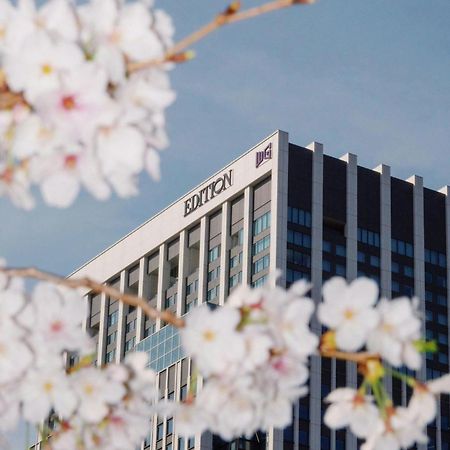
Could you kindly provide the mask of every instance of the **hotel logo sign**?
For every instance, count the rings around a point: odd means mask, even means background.
[[[272,159],[272,143],[269,143],[265,149],[261,151],[257,151],[256,154],[256,168],[257,168],[267,161],[271,159]]]
[[[184,202],[184,217],[185,217],[197,209],[202,206],[217,195],[229,188],[233,183],[232,175],[233,175],[232,168],[227,172],[226,172],[193,195]]]

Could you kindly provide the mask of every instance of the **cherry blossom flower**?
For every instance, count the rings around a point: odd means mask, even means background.
[[[95,197],[100,200],[108,198],[111,190],[105,179],[98,165],[98,160],[93,156],[91,151],[87,151],[78,145],[74,145],[70,154],[63,153],[35,158],[30,165],[30,170],[32,174],[32,178],[38,182],[43,197],[48,204],[54,206],[63,208],[69,206],[76,198],[82,186],[83,186]]]
[[[413,303],[407,297],[402,297],[397,299],[391,300],[382,299],[379,303],[377,309],[380,316],[380,321],[376,329],[372,330],[368,338],[367,345],[369,351],[378,353],[392,365],[397,367],[405,364],[411,369],[416,370],[420,368],[421,362],[420,354],[413,344],[416,340],[420,339],[421,322]]]
[[[30,191],[30,181],[25,171],[22,167],[16,168],[9,167],[0,161],[0,196],[7,196],[16,207],[26,210],[29,210],[33,208],[35,204]]]
[[[73,388],[79,401],[78,412],[81,418],[88,423],[97,423],[103,420],[107,415],[109,410],[109,406],[116,404],[122,399],[126,392],[125,388],[120,382],[112,380],[105,371],[100,371],[92,367],[88,367],[73,374]]]
[[[117,83],[124,80],[126,73],[124,54],[127,59],[134,61],[150,60],[162,57],[164,48],[161,40],[157,33],[152,29],[153,18],[151,13],[144,3],[121,3],[108,0],[94,0],[81,9],[81,16],[84,23],[85,34],[84,39],[91,44],[90,50],[93,54],[94,59],[100,63],[106,70],[111,81]]]
[[[337,347],[345,351],[355,351],[359,349],[364,345],[369,334],[378,324],[379,317],[378,313],[373,307],[378,298],[378,286],[374,281],[367,278],[360,278],[355,280],[348,285],[344,278],[334,277],[325,283],[323,287],[323,292],[324,302],[319,305],[318,310],[318,318],[327,327],[335,331],[335,336]]]
[[[416,422],[422,426],[429,424],[435,419],[437,411],[437,402],[436,397],[441,394],[450,394],[450,373],[441,377],[424,383],[418,382],[415,383],[413,393],[408,404],[408,410],[409,412]]]
[[[181,330],[182,343],[185,350],[194,357],[198,366],[200,371],[206,376],[226,370],[229,364],[243,359],[245,352],[245,346],[243,336],[235,330],[240,321],[240,315],[238,311],[230,308],[220,308],[212,311],[206,306],[195,309],[186,319],[186,327]]]
[[[371,397],[366,396],[351,388],[338,388],[330,393],[324,401],[330,403],[324,416],[324,423],[329,427],[333,429],[338,429],[348,426],[354,435],[360,438],[365,438],[370,434],[379,419],[379,413],[378,409],[374,404]]]
[[[85,352],[89,347],[89,341],[87,335],[82,331],[81,326],[82,322],[85,317],[85,307],[76,291],[62,288],[58,288],[53,285],[46,283],[39,283],[33,291],[32,302],[29,306],[27,313],[24,317],[25,321],[36,329],[36,336],[32,343],[37,352],[41,349],[50,350],[56,354],[65,350],[74,351],[84,350]]]
[[[24,331],[18,327],[14,321],[6,317],[1,317],[0,322],[0,384],[8,383],[14,381],[25,373],[30,366],[33,360],[33,354],[29,346],[23,339]]]
[[[76,70],[61,75],[61,85],[57,89],[49,91],[37,98],[35,102],[37,111],[45,121],[58,129],[70,142],[75,141],[90,142],[98,128],[112,125],[118,114],[118,108],[116,104],[107,94],[107,78],[104,72],[92,63],[85,63]]]
[[[414,443],[422,444],[426,444],[428,439],[422,427],[418,426],[417,422],[413,420],[407,409],[402,407],[398,407],[389,412],[389,417],[387,421],[388,427],[385,421],[380,419],[367,438],[366,442],[361,446],[361,450],[398,450],[411,447]]]
[[[81,65],[84,60],[83,53],[77,45],[71,43],[61,42],[53,43],[49,35],[41,32],[33,34],[27,37],[23,43],[19,54],[13,54],[9,55],[5,58],[4,67],[6,77],[9,87],[14,91],[19,92],[23,91],[25,98],[31,103],[40,96],[48,92],[59,88],[61,75],[77,69]]]
[[[99,200],[106,200],[114,190],[121,198],[136,195],[139,174],[145,169],[154,180],[160,180],[159,151],[168,146],[164,110],[176,99],[167,74],[172,64],[162,64],[135,72],[127,70],[127,63],[162,59],[168,46],[172,45],[174,30],[169,16],[162,11],[153,9],[152,1],[140,0],[129,3],[112,0],[91,0],[78,6],[69,0],[50,0],[38,7],[33,0],[19,0],[16,5],[3,0],[0,4],[0,58],[7,94],[16,94],[13,107],[0,113],[0,196],[9,197],[16,207],[30,209],[35,205],[30,191],[35,185],[39,186],[44,201],[52,206],[66,207],[73,203],[83,187]]]
[[[22,388],[20,394],[23,406],[23,416],[29,422],[37,424],[45,420],[52,409],[63,419],[68,419],[75,410],[77,403],[77,398],[70,385],[69,380],[64,371],[58,370],[59,368],[48,366],[40,370],[32,370],[28,372],[27,376],[22,384]]]
[[[145,141],[142,135],[136,128],[129,126],[123,126],[103,130],[99,133],[98,140],[98,153],[99,161],[102,171],[107,179],[112,184],[119,196],[126,197],[137,194],[136,177],[144,166],[144,154],[146,146]]]

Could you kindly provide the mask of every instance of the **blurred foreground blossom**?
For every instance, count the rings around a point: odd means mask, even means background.
[[[128,296],[91,280],[75,282],[32,270],[29,276],[54,282],[39,282],[29,294],[22,279],[1,270],[0,261],[0,431],[12,430],[21,418],[37,426],[51,417],[56,424],[52,430],[41,430],[48,450],[133,450],[149,435],[155,416],[174,417],[175,431],[181,436],[192,436],[209,430],[225,440],[286,427],[292,422],[293,404],[308,393],[309,359],[313,355],[355,362],[362,377],[358,388],[338,387],[324,399],[329,405],[324,416],[324,423],[333,429],[347,427],[363,442],[361,450],[398,450],[427,442],[426,428],[436,417],[439,395],[450,393],[450,374],[428,381],[420,381],[409,372],[398,371],[396,366],[421,368],[423,353],[436,351],[436,343],[420,338],[421,320],[416,299],[378,299],[378,289],[372,280],[361,278],[349,284],[342,278],[332,278],[323,287],[324,301],[318,307],[318,320],[330,327],[319,339],[310,329],[315,304],[308,296],[311,285],[302,280],[285,289],[274,285],[273,281],[261,288],[239,287],[232,292],[224,306],[201,305],[181,319],[168,312],[147,311],[150,317],[159,317],[179,328],[185,353],[194,360],[187,395],[179,401],[161,399],[157,374],[148,368],[148,354],[129,352],[121,363],[97,367],[93,358],[93,343],[81,327],[85,314],[83,299],[74,286],[86,285],[135,306],[147,306],[146,300]],[[396,405],[384,386],[385,376],[397,377],[409,386],[411,393],[407,406]],[[367,330],[360,324],[361,316],[368,319]],[[352,341],[350,329],[356,330]]]
[[[19,207],[30,209],[35,204],[30,189],[38,185],[47,204],[65,208],[74,201],[82,186],[98,199],[107,199],[113,190],[122,198],[137,194],[137,178],[144,169],[156,180],[159,176],[159,153],[168,143],[165,128],[165,110],[175,99],[167,73],[172,64],[161,63],[136,71],[128,70],[128,65],[151,60],[161,61],[172,42],[174,30],[170,17],[163,11],[155,9],[151,1],[137,0],[131,3],[115,0],[93,0],[78,6],[69,0],[50,0],[38,8],[31,0],[19,0],[17,6],[2,0],[0,7],[1,34],[0,41],[0,195],[6,195]]]

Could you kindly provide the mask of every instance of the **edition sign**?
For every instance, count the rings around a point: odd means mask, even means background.
[[[270,159],[272,159],[272,143],[269,143],[265,149],[261,151],[257,151],[256,154],[256,168],[257,168],[265,162]]]
[[[184,215],[185,217],[222,192],[228,188],[232,185],[232,169],[222,175],[214,181],[209,184],[184,202]]]

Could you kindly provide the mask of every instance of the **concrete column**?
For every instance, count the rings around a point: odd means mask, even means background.
[[[119,300],[118,315],[117,333],[116,346],[116,350],[115,359],[116,363],[120,363],[123,358],[123,356],[125,329],[126,308],[129,306],[120,301]],[[120,283],[119,288],[122,293],[126,291],[127,274],[127,270],[122,270],[120,274]]]
[[[178,274],[177,297],[176,312],[177,316],[181,316],[183,313],[183,308],[186,295],[186,287],[187,265],[188,261],[187,260],[188,253],[187,249],[188,241],[188,234],[186,230],[182,230],[180,234],[179,239],[179,261]]]
[[[346,174],[346,276],[348,283],[357,278],[358,268],[358,243],[357,239],[358,219],[357,220],[358,212],[358,176],[357,155],[348,153],[339,158],[347,163]],[[346,363],[346,372],[347,386],[352,387],[357,387],[357,366],[353,363]],[[357,441],[355,436],[351,432],[346,432],[346,449],[351,450],[356,450],[357,446]],[[336,438],[334,432],[332,437]]]
[[[425,279],[424,246],[424,210],[423,187],[423,180],[421,176],[414,175],[406,180],[413,185],[413,217],[414,225],[413,229],[414,237],[414,295],[420,299],[420,311],[423,317],[425,317]],[[426,359],[424,354],[422,357],[422,366],[418,373],[418,379],[422,380],[426,380]],[[422,444],[418,445],[418,450],[425,450],[427,445]],[[425,320],[422,323],[422,336],[425,336]]]
[[[251,282],[251,259],[252,237],[253,215],[253,190],[250,186],[245,188],[244,195],[244,211],[243,234],[243,251],[242,274],[242,285],[249,285]]]
[[[273,161],[271,180],[271,228],[270,232],[271,236],[270,245],[270,270],[281,269],[281,276],[276,280],[272,278],[273,285],[286,286],[286,256],[287,250],[286,246],[287,238],[287,220],[288,198],[288,173],[289,151],[289,140],[288,133],[282,131],[278,131],[276,140],[273,145],[273,152],[275,157]]]
[[[381,259],[380,278],[380,296],[390,299],[392,294],[392,278],[391,263],[392,259],[391,252],[391,171],[389,166],[382,164],[373,169],[380,174],[380,255]],[[392,394],[392,377],[387,375],[384,379],[384,385],[388,393]]]
[[[346,270],[347,280],[350,282],[357,278],[357,267],[358,263],[357,254],[358,250],[357,239],[357,229],[358,225],[357,216],[357,156],[348,152],[347,154],[339,158],[347,163],[346,178],[346,251]]]
[[[200,239],[199,270],[198,293],[198,304],[200,305],[206,301],[207,269],[208,262],[209,224],[208,218],[205,216],[201,218],[200,227]]]
[[[423,179],[419,176],[415,175],[406,180],[413,185],[413,203],[414,225],[414,295],[420,299],[420,312],[422,313],[422,317],[425,317],[425,270],[424,255],[425,251],[424,246],[424,208],[423,185]],[[419,372],[419,378],[425,381],[426,375],[426,359],[423,355],[423,362],[421,370]],[[425,321],[422,322],[422,335],[425,336]]]
[[[381,202],[380,217],[380,239],[381,273],[381,294],[382,296],[390,299],[392,291],[391,252],[391,171],[389,166],[382,164],[373,169],[380,173],[380,198]]]
[[[105,293],[101,293],[101,300],[99,330],[98,344],[97,353],[97,365],[100,366],[102,365],[105,359],[106,344],[106,340],[107,318],[108,312],[107,297]]]
[[[447,301],[450,301],[450,186],[445,186],[438,191],[442,193],[446,196],[445,201],[445,206],[446,228],[446,256],[447,278]],[[447,308],[448,317],[448,321],[450,324],[450,307]],[[449,328],[449,342],[450,340],[450,326]],[[449,360],[450,358],[450,349],[449,351]]]
[[[164,306],[165,296],[165,289],[166,289],[169,272],[166,255],[167,251],[167,243],[160,244],[159,251],[158,276],[157,297],[157,309],[162,310]],[[157,318],[156,325],[156,331],[161,328],[161,320]]]
[[[229,266],[230,232],[231,208],[231,203],[227,200],[222,206],[221,242],[220,271],[220,280],[219,301],[219,305],[223,305],[227,296],[228,292]]]
[[[317,305],[321,300],[322,274],[322,255],[323,233],[323,145],[319,143],[313,142],[307,148],[313,151],[312,174],[312,236],[311,263],[312,297]],[[310,431],[309,438],[310,448],[315,449],[319,449],[321,445],[321,363],[320,357],[315,356],[311,358],[310,383]],[[320,335],[321,328],[317,320],[314,315],[311,325],[312,330]]]
[[[142,257],[139,261],[139,269],[138,292],[138,296],[147,300],[148,300],[149,283],[148,276],[146,269],[146,258]],[[136,343],[140,342],[144,337],[145,315],[140,307],[137,309],[136,330]]]

